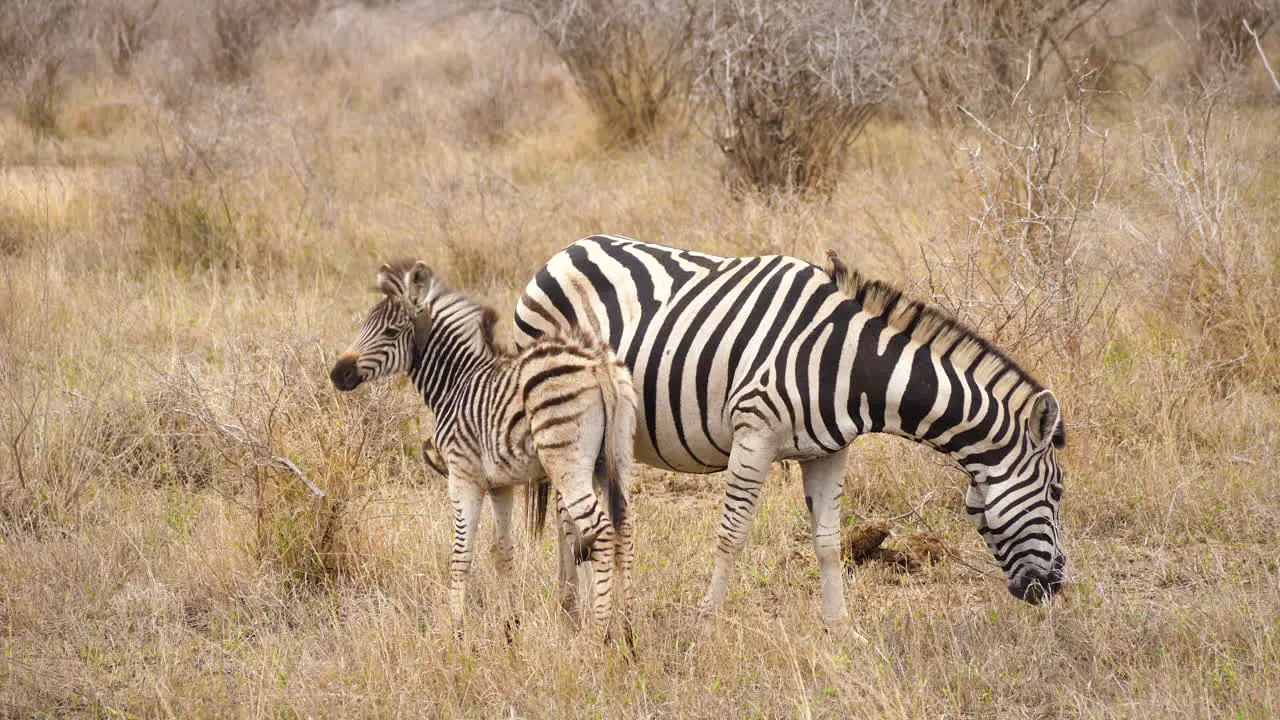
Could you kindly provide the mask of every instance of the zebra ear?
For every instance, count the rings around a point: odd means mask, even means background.
[[[1060,407],[1056,399],[1050,391],[1044,390],[1035,400],[1031,410],[1029,431],[1032,441],[1036,448],[1044,448],[1050,441],[1059,448],[1065,444],[1065,435],[1062,425],[1062,420]]]
[[[397,273],[388,265],[385,264],[380,267],[377,277],[377,286],[385,295],[394,296],[400,295],[401,291],[398,281]]]
[[[427,305],[428,294],[432,281],[432,275],[428,266],[423,261],[417,261],[405,276],[405,299],[420,313]]]

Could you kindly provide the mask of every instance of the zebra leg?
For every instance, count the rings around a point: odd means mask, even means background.
[[[847,447],[837,452],[818,459],[800,463],[806,502],[810,510],[812,535],[819,568],[823,618],[829,624],[846,621],[849,617],[843,593],[843,570],[841,566],[841,502],[847,457]]]
[[[577,537],[567,538],[569,530],[562,527],[562,535],[574,549],[575,563],[583,560],[581,553],[586,550],[591,561],[593,617],[600,630],[607,630],[610,621],[613,577],[612,572],[615,537],[615,532],[594,490],[592,472],[597,447],[541,449],[539,458],[549,477],[555,478],[554,484],[560,496],[561,517],[569,519]]]
[[[618,574],[618,580],[615,592],[614,612],[621,620],[624,640],[629,646],[634,647],[634,634],[628,610],[631,602],[632,582],[635,557],[634,509],[630,491],[634,462],[633,450],[636,418],[630,378],[621,370],[622,377],[614,382],[626,392],[620,392],[613,421],[614,443],[614,462],[627,508],[620,523],[615,521],[615,568]]]
[[[456,635],[460,634],[465,606],[466,587],[471,566],[473,549],[484,493],[478,486],[451,473],[448,490],[453,510],[453,538],[450,565],[450,609]]]
[[[625,518],[616,528],[615,561],[619,575],[614,612],[620,617],[623,624],[624,639],[629,646],[634,646],[634,633],[631,623],[629,611],[635,550],[634,541],[634,528],[629,511]]]
[[[512,513],[515,502],[515,488],[510,486],[492,488],[489,493],[494,520],[494,541],[490,551],[503,586],[509,614],[505,624],[509,643],[513,628],[519,626],[519,617],[515,609],[516,592],[514,574],[514,544],[511,536],[512,524]]]
[[[560,604],[563,610],[577,623],[577,603],[579,583],[579,562],[577,549],[581,543],[577,529],[565,506],[562,495],[555,490],[557,514],[559,525],[558,545],[559,553]]]
[[[737,436],[731,449],[725,495],[718,535],[717,551],[710,586],[700,606],[700,613],[705,616],[719,611],[723,604],[733,565],[745,544],[763,481],[773,460],[774,454],[773,448],[762,435],[753,434],[749,436]]]
[[[514,568],[514,545],[511,535],[515,490],[513,486],[493,488],[488,492],[494,517],[495,535],[491,553],[499,573],[505,579],[511,575]]]
[[[612,613],[613,560],[616,532],[600,505],[589,476],[573,478],[563,490],[565,507],[577,530],[583,545],[590,543],[589,555],[591,562],[593,616],[597,627],[603,631],[607,631]]]

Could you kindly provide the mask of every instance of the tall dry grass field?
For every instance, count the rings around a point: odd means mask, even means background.
[[[42,2],[14,0],[0,10],[0,604],[0,717],[426,717],[1271,717],[1280,703],[1280,96],[1258,54],[1280,64],[1274,4],[1241,0],[1241,14],[1220,21],[1212,3],[1058,2],[1069,15],[984,18],[988,3],[956,0],[947,18],[913,17],[923,49],[875,59],[896,74],[848,146],[823,169],[821,192],[732,181],[747,163],[724,158],[727,138],[748,149],[753,118],[715,110],[716,88],[735,88],[735,76],[699,77],[697,48],[684,50],[671,122],[643,122],[620,144],[530,13],[465,12],[433,3]],[[963,513],[964,476],[936,453],[872,435],[856,442],[846,481],[848,527],[886,521],[896,534],[934,533],[950,554],[911,572],[881,562],[856,566],[847,585],[852,627],[824,629],[798,471],[784,463],[771,476],[723,616],[701,623],[695,608],[709,578],[722,480],[640,469],[633,481],[638,537],[634,651],[578,633],[557,609],[551,538],[522,548],[516,578],[498,578],[481,554],[464,638],[451,635],[446,600],[450,523],[443,483],[419,458],[431,420],[404,381],[341,396],[328,384],[327,367],[353,336],[381,261],[416,256],[508,317],[523,284],[560,247],[599,231],[721,254],[785,253],[817,261],[829,246],[856,267],[942,305],[992,338],[1057,393],[1067,414],[1065,526],[1071,586],[1047,608],[1018,603]],[[510,643],[503,632],[503,583],[517,584],[522,624]],[[1002,33],[983,49],[955,27],[965,17]],[[808,177],[809,154],[770,177]],[[833,102],[819,82],[795,102]],[[805,132],[829,132],[811,111]],[[1243,18],[1260,38],[1234,31]]]

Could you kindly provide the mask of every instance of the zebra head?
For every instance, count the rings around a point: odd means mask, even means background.
[[[1049,390],[1040,390],[1015,415],[1010,438],[996,455],[1000,458],[993,466],[967,466],[973,478],[966,500],[968,515],[1008,577],[1008,589],[1015,597],[1034,604],[1047,600],[1063,586],[1066,561],[1060,538],[1060,508],[1063,474],[1055,455],[1055,448],[1066,444],[1059,404]]]
[[[354,342],[337,360],[330,374],[331,381],[341,391],[351,391],[364,382],[412,370],[416,358],[422,355],[432,322],[428,299],[432,276],[424,262],[402,263],[381,266],[377,276],[377,286],[384,296],[368,313]]]

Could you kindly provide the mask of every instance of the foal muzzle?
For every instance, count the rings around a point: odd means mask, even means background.
[[[357,365],[357,358],[352,355],[344,355],[339,357],[330,373],[330,378],[335,387],[342,391],[351,391],[360,385],[363,379]]]

